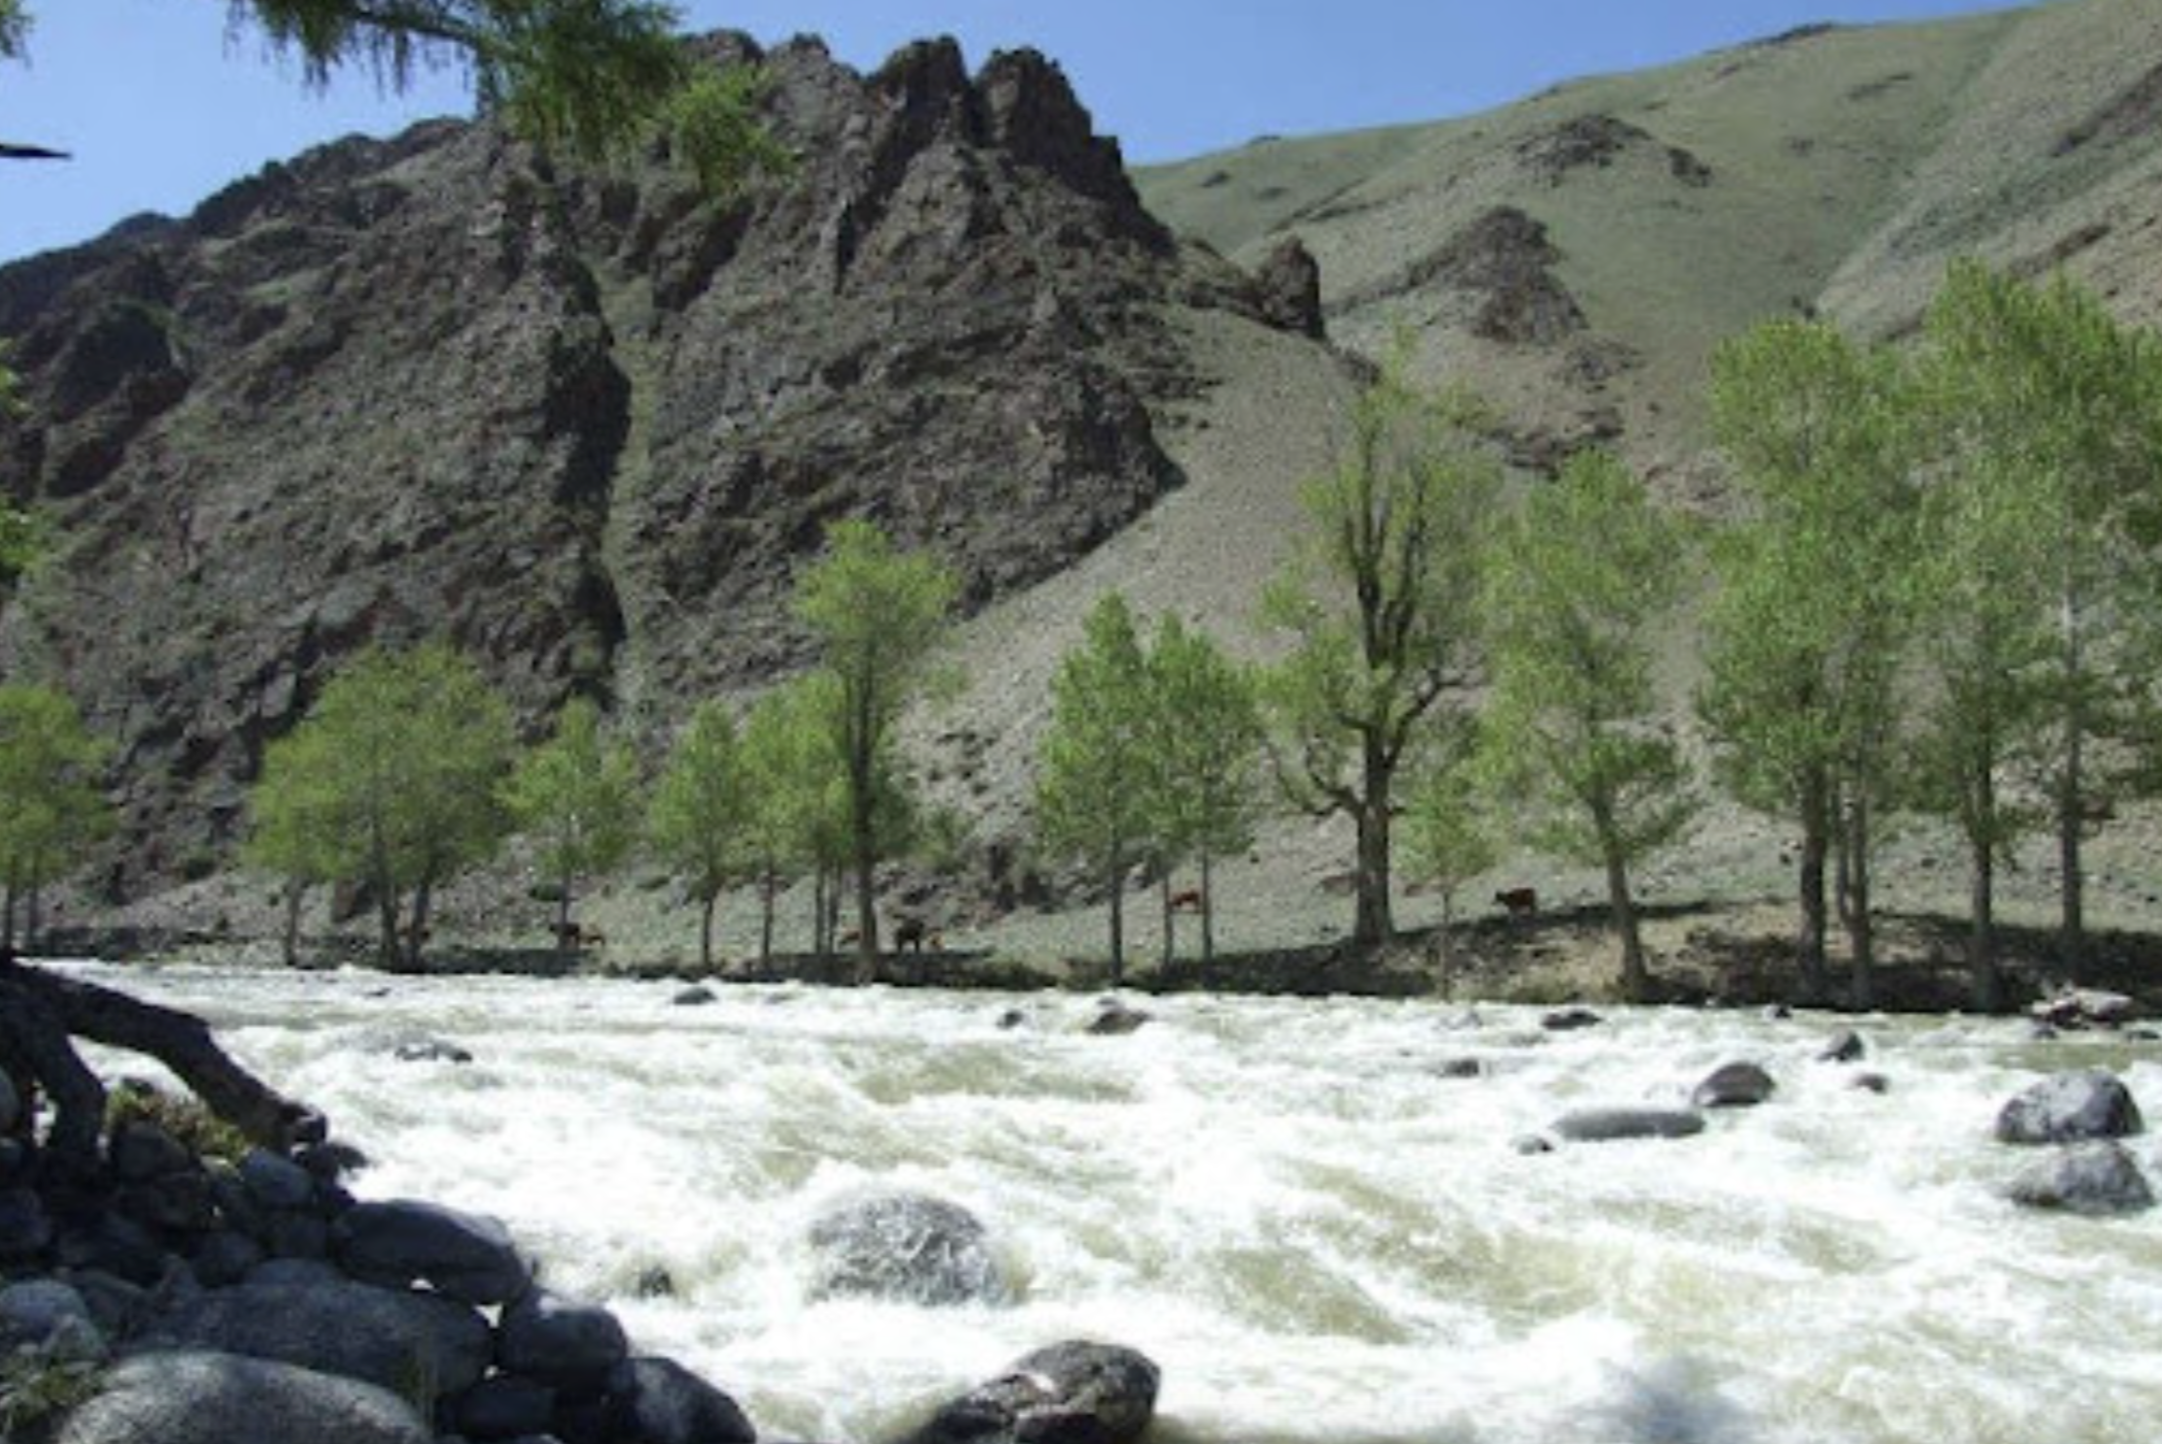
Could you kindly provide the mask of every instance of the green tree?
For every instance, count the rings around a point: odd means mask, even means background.
[[[1705,619],[1707,680],[1698,697],[1698,711],[1715,745],[1716,773],[1731,795],[1748,807],[1794,820],[1800,829],[1798,880],[1801,920],[1797,950],[1807,996],[1826,992],[1827,865],[1838,848],[1857,1006],[1867,1003],[1873,955],[1870,867],[1875,812],[1887,792],[1899,706],[1896,690],[1915,543],[1914,436],[1896,357],[1857,346],[1829,325],[1782,320],[1762,324],[1714,353],[1712,427],[1733,468],[1748,510],[1711,548],[1717,585]]]
[[[462,66],[472,79],[478,104],[530,140],[596,161],[611,156],[663,127],[704,181],[723,190],[749,171],[779,166],[778,149],[755,120],[760,91],[754,79],[721,81],[698,63],[678,32],[679,12],[654,0],[229,0],[228,23],[237,32],[258,34],[281,56],[297,57],[308,85],[324,86],[336,70],[358,67],[389,88],[400,89],[421,69],[452,63]],[[24,56],[31,16],[23,0],[0,0],[0,59]],[[51,156],[36,146],[0,147],[0,157]]]
[[[1035,798],[1037,825],[1042,844],[1052,853],[1081,859],[1107,893],[1110,959],[1114,984],[1124,975],[1124,903],[1128,873],[1156,848],[1158,762],[1150,720],[1153,708],[1147,660],[1125,598],[1115,592],[1105,595],[1086,616],[1082,642],[1065,655],[1052,682],[1052,719],[1039,751]]]
[[[88,732],[72,699],[54,688],[13,682],[0,686],[0,881],[5,885],[5,907],[0,913],[0,941],[11,947],[17,942],[18,907],[27,902],[26,941],[34,945],[40,932],[39,899],[45,886],[81,861],[86,850],[109,833],[113,820],[101,784],[109,749]]]
[[[1232,661],[1206,632],[1186,628],[1175,615],[1161,618],[1146,659],[1145,722],[1153,780],[1148,802],[1156,817],[1149,829],[1161,851],[1167,881],[1173,866],[1192,861],[1199,869],[1203,961],[1214,959],[1214,866],[1216,860],[1251,848],[1262,802],[1258,778],[1264,735],[1254,674]],[[1167,890],[1167,959],[1170,938]]]
[[[561,711],[554,736],[521,759],[505,786],[504,802],[520,830],[537,840],[539,866],[557,885],[556,937],[564,951],[575,950],[577,934],[573,921],[574,893],[580,878],[609,873],[623,861],[636,841],[642,798],[637,760],[629,745],[606,736],[599,708],[588,698],[572,698]]]
[[[1445,996],[1452,985],[1456,960],[1456,898],[1465,885],[1500,861],[1500,841],[1490,793],[1478,774],[1478,729],[1469,718],[1458,718],[1437,743],[1427,749],[1418,772],[1410,780],[1399,826],[1406,875],[1432,886],[1441,898],[1442,916],[1436,947]]]
[[[877,863],[899,844],[891,826],[894,816],[892,734],[904,706],[928,681],[927,658],[941,636],[958,589],[950,571],[928,555],[903,553],[872,523],[851,518],[829,528],[827,552],[799,582],[796,612],[814,636],[823,668],[834,680],[825,729],[841,759],[857,905],[859,975],[866,982],[876,973],[878,937],[874,875]]]
[[[1649,978],[1628,876],[1631,866],[1678,839],[1697,807],[1686,764],[1670,734],[1659,726],[1652,679],[1652,633],[1677,601],[1683,577],[1681,530],[1654,506],[1635,477],[1608,453],[1588,450],[1573,457],[1553,484],[1536,492],[1503,528],[1485,575],[1484,610],[1493,684],[1485,717],[1491,764],[1503,778],[1536,847],[1604,870],[1613,928],[1621,949],[1623,995],[1636,1002],[1648,997]]]
[[[302,727],[266,747],[260,775],[250,798],[250,832],[243,849],[243,861],[277,875],[283,882],[282,958],[288,967],[298,965],[301,914],[308,888],[350,875],[341,851],[335,787],[336,760],[324,751],[334,740],[319,729]]]
[[[813,879],[811,951],[823,957],[831,951],[841,874],[849,858],[848,810],[842,759],[835,746],[829,721],[839,704],[833,675],[813,670],[761,695],[746,718],[743,744],[747,769],[757,781],[751,828],[751,847],[762,900],[760,962],[771,962],[777,890],[786,879],[807,872]]]
[[[750,844],[759,783],[746,765],[745,752],[733,715],[724,704],[710,699],[700,704],[675,744],[654,789],[648,812],[647,832],[656,853],[685,879],[692,898],[700,904],[700,969],[710,971],[713,965],[713,923],[718,897],[754,862]]]
[[[1468,681],[1476,659],[1475,605],[1479,559],[1499,504],[1501,469],[1473,434],[1476,410],[1464,400],[1437,400],[1415,392],[1396,365],[1356,401],[1341,459],[1333,471],[1308,484],[1301,495],[1313,532],[1266,597],[1264,617],[1291,636],[1291,652],[1264,680],[1276,774],[1290,803],[1314,816],[1347,815],[1356,829],[1354,942],[1374,946],[1393,935],[1390,891],[1392,794],[1399,769],[1412,762],[1431,714]]]
[[[2155,553],[2162,506],[2162,345],[2152,332],[2118,323],[2095,296],[2062,279],[2038,288],[1968,262],[1953,266],[1926,327],[1941,436],[1949,438],[1950,473],[1958,482],[1985,488],[1991,499],[1975,505],[2009,507],[2028,530],[2020,552],[2030,565],[2001,579],[2014,593],[2000,604],[2024,607],[2049,639],[2048,655],[2033,674],[2041,693],[2036,779],[2048,800],[2061,874],[2061,948],[2076,973],[2085,953],[2083,841],[2098,821],[2147,782],[2132,755],[2152,680],[2138,660],[2151,654],[2162,625],[2162,583]]]
[[[288,787],[322,790],[311,810],[327,833],[326,847],[337,878],[363,885],[376,900],[380,958],[385,967],[419,967],[428,931],[433,895],[442,884],[493,854],[507,830],[500,795],[513,750],[509,709],[466,658],[446,646],[432,643],[403,653],[370,648],[336,673],[294,733],[286,770],[302,769]]]

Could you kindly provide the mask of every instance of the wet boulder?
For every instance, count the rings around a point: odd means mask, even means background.
[[[53,1225],[38,1195],[28,1188],[0,1189],[0,1264],[32,1258],[40,1254],[52,1244],[54,1237]]]
[[[403,1200],[357,1204],[339,1219],[333,1238],[334,1248],[348,1272],[367,1281],[402,1287],[422,1282],[457,1300],[482,1305],[508,1302],[522,1295],[532,1282],[531,1270],[500,1221],[424,1202]]]
[[[2131,1154],[2115,1141],[2098,1141],[2061,1148],[2026,1168],[2014,1179],[2007,1192],[2012,1201],[2026,1207],[2091,1215],[2115,1215],[2145,1210],[2155,1203],[2151,1188]]]
[[[105,1341],[87,1302],[76,1288],[54,1279],[30,1279],[0,1288],[0,1357],[24,1345],[69,1357],[98,1358],[106,1353]]]
[[[343,1282],[323,1281],[303,1286],[251,1284],[203,1292],[152,1323],[146,1340],[151,1346],[264,1359],[403,1391],[418,1377],[446,1395],[477,1384],[493,1361],[495,1342],[487,1322],[476,1309],[436,1295]]]
[[[1604,1021],[1603,1017],[1593,1010],[1578,1005],[1548,1012],[1541,1019],[1542,1028],[1550,1032],[1575,1031],[1597,1026]]]
[[[623,1360],[611,1374],[608,1390],[609,1437],[649,1444],[755,1444],[756,1431],[733,1398],[672,1360],[653,1356]]]
[[[711,988],[701,984],[695,984],[681,989],[674,994],[671,1001],[674,1006],[691,1007],[711,1005],[717,1001],[717,996]]]
[[[1640,1107],[1599,1107],[1576,1110],[1566,1113],[1551,1125],[1551,1131],[1562,1139],[1573,1142],[1598,1142],[1643,1139],[1673,1139],[1701,1133],[1705,1125],[1701,1115],[1692,1110]]]
[[[1722,1065],[1697,1084],[1691,1095],[1692,1106],[1699,1109],[1757,1106],[1767,1101],[1776,1089],[1776,1083],[1763,1068],[1751,1062],[1735,1062]]]
[[[97,1396],[72,1411],[58,1429],[52,1444],[292,1444],[431,1444],[434,1435],[409,1404],[389,1389],[273,1361],[202,1352],[149,1353],[126,1360],[107,1375]]]
[[[2050,1144],[2122,1137],[2142,1132],[2144,1122],[2130,1092],[2118,1078],[2104,1070],[2092,1069],[2057,1073],[2006,1102],[1997,1119],[1994,1133],[1998,1141],[2015,1144]]]
[[[827,1209],[813,1222],[808,1239],[815,1258],[811,1296],[866,1295],[936,1306],[1003,1302],[1009,1291],[980,1221],[966,1209],[942,1199],[912,1193],[880,1193],[845,1199]]]
[[[1114,1000],[1105,1000],[1096,1016],[1089,1024],[1087,1030],[1090,1034],[1100,1036],[1121,1036],[1135,1032],[1150,1020],[1151,1014]]]
[[[2136,1002],[2127,995],[2098,989],[2067,988],[2031,1005],[2031,1015],[2042,1024],[2058,1030],[2115,1029],[2137,1018]]]
[[[18,1093],[6,1073],[0,1071],[0,1135],[13,1134],[21,1120],[21,1103]]]
[[[506,1371],[576,1391],[596,1389],[629,1353],[628,1339],[621,1324],[609,1310],[537,1289],[503,1311],[499,1335],[499,1362]]]
[[[1141,1436],[1151,1422],[1160,1386],[1160,1370],[1147,1357],[1129,1348],[1085,1342],[1063,1342],[1036,1351],[1013,1363],[1004,1374],[941,1406],[926,1424],[906,1438],[906,1444],[1128,1444]]]
[[[1865,1056],[1866,1045],[1858,1033],[1850,1029],[1835,1034],[1816,1057],[1820,1062],[1849,1063],[1858,1061]]]
[[[518,1440],[547,1434],[555,1417],[558,1395],[554,1388],[534,1380],[500,1374],[482,1381],[457,1399],[447,1412],[463,1436],[477,1440]]]

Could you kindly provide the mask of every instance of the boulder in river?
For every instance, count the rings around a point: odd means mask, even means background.
[[[2137,1017],[2135,1001],[2128,995],[2097,989],[2067,988],[2031,1005],[2031,1015],[2045,1025],[2062,1030],[2120,1027]]]
[[[734,1399],[672,1360],[655,1356],[626,1359],[615,1368],[608,1385],[610,1438],[649,1444],[755,1444],[756,1431]]]
[[[1860,1035],[1852,1029],[1840,1031],[1831,1038],[1817,1056],[1819,1061],[1845,1063],[1858,1061],[1865,1055],[1866,1046]]]
[[[1040,1349],[1013,1363],[1004,1374],[943,1405],[925,1425],[906,1438],[906,1444],[1126,1444],[1140,1437],[1151,1422],[1160,1385],[1160,1371],[1151,1360],[1130,1348],[1086,1342],[1064,1342]]]
[[[1097,1015],[1088,1026],[1087,1031],[1091,1034],[1101,1036],[1119,1036],[1135,1032],[1151,1019],[1151,1014],[1114,1000],[1106,1000]]]
[[[2030,1165],[2015,1178],[2007,1192],[2014,1202],[2028,1207],[2090,1215],[2115,1215],[2145,1210],[2155,1203],[2152,1191],[2132,1155],[2115,1141],[2099,1141],[2064,1147]]]
[[[1599,1025],[1604,1021],[1603,1016],[1590,1009],[1579,1005],[1548,1012],[1542,1017],[1541,1026],[1549,1032],[1574,1031]]]
[[[1996,1122],[1995,1133],[1998,1141],[2015,1144],[2052,1144],[2129,1136],[2143,1131],[2142,1116],[2128,1089],[2117,1077],[2099,1068],[2059,1073],[2036,1084],[2004,1104]]]
[[[500,1326],[498,1360],[506,1371],[576,1391],[596,1390],[629,1352],[628,1338],[619,1320],[605,1308],[556,1295],[537,1288],[504,1310]]]
[[[339,1219],[334,1237],[341,1262],[353,1276],[398,1287],[424,1282],[452,1298],[479,1305],[509,1302],[523,1294],[531,1283],[531,1270],[500,1221],[420,1201],[399,1200],[358,1204]]]
[[[877,1193],[843,1199],[826,1210],[812,1224],[809,1240],[815,1259],[811,1290],[812,1296],[867,1295],[936,1306],[1002,1302],[1009,1291],[980,1221],[967,1210],[943,1199],[912,1193]]]
[[[1750,1107],[1765,1103],[1776,1089],[1776,1083],[1761,1066],[1748,1062],[1732,1062],[1719,1067],[1697,1084],[1691,1095],[1691,1104],[1697,1108]]]
[[[1651,1138],[1668,1139],[1685,1137],[1702,1132],[1705,1125],[1701,1115],[1692,1110],[1644,1107],[1602,1107],[1573,1110],[1553,1122],[1552,1132],[1565,1140],[1575,1142],[1597,1142]]]
[[[143,1354],[120,1363],[104,1380],[99,1394],[71,1412],[54,1435],[53,1444],[368,1444],[431,1444],[434,1435],[406,1401],[384,1388],[272,1361],[199,1351]]]

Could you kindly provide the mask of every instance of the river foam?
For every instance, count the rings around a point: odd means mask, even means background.
[[[420,1196],[504,1218],[559,1289],[609,1302],[644,1349],[675,1355],[737,1395],[767,1436],[875,1439],[1038,1344],[1081,1335],[1136,1346],[1164,1367],[1159,1429],[1170,1441],[1786,1444],[1860,1441],[2007,1444],[2145,1439],[2162,1399],[2162,1212],[2102,1221],[2021,1212],[2001,1196],[2027,1155],[1990,1141],[2002,1100],[2058,1067],[2110,1066],[2162,1117],[2162,1049],[2088,1038],[2036,1044],[2016,1021],[1762,1018],[1678,1010],[1616,1010],[1600,1028],[1550,1035],[1530,1010],[1421,1003],[1185,997],[1137,1000],[1155,1019],[1131,1037],[1088,1037],[1092,998],[726,987],[709,1007],[675,1007],[671,984],[83,968],[84,974],[206,1015],[232,1050],[376,1160],[354,1183],[364,1197]],[[921,1189],[961,1203],[982,1218],[1021,1297],[1012,1306],[935,1310],[858,1300],[807,1301],[804,1232],[823,1204],[871,1185]],[[1735,1058],[1763,1063],[1780,1085],[1765,1107],[1717,1114],[1699,1137],[1518,1152],[1515,1143],[1578,1105],[1681,1104],[1704,1073]],[[474,1062],[398,1062],[391,1045],[415,1033],[457,1042]],[[1853,1067],[1815,1057],[1839,1026],[1859,1028],[1871,1055]],[[653,1268],[674,1280],[673,1298],[634,1297]],[[2162,1146],[2131,1140],[2148,1176],[2162,1182]],[[1851,1086],[1858,1066],[1891,1080],[1883,1096]],[[1442,1076],[1471,1059],[1480,1077]]]

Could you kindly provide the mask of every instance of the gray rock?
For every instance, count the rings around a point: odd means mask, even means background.
[[[969,1211],[944,1200],[917,1194],[887,1193],[847,1198],[830,1207],[814,1221],[808,1237],[815,1260],[810,1292],[815,1299],[843,1295],[867,1295],[933,1305],[1004,1301],[1008,1291],[982,1225]]]
[[[629,1353],[628,1339],[620,1322],[605,1308],[560,1297],[537,1288],[504,1311],[499,1330],[499,1360],[504,1370],[575,1391],[596,1388]]]
[[[2140,1133],[2144,1125],[2138,1107],[2123,1083],[2107,1071],[2092,1069],[2060,1073],[2040,1082],[2007,1102],[1997,1118],[1995,1132],[1998,1141],[2015,1144],[2047,1144],[2122,1137]]]
[[[609,1380],[609,1411],[613,1437],[648,1444],[755,1444],[756,1431],[734,1399],[673,1361],[653,1356],[623,1360]]]
[[[1858,1033],[1852,1030],[1843,1030],[1831,1038],[1817,1056],[1819,1061],[1845,1063],[1858,1061],[1865,1055],[1866,1045]]]
[[[245,1281],[250,1284],[271,1287],[308,1288],[323,1286],[341,1286],[350,1280],[328,1260],[281,1257],[269,1259],[251,1270]]]
[[[1151,1020],[1151,1014],[1114,1001],[1106,1003],[1088,1026],[1087,1033],[1099,1036],[1120,1036],[1133,1033]]]
[[[1857,1073],[1848,1080],[1848,1087],[1854,1089],[1882,1095],[1890,1090],[1890,1081],[1884,1074],[1873,1071],[1863,1071]]]
[[[0,1288],[0,1355],[20,1345],[42,1346],[64,1336],[73,1336],[67,1351],[76,1357],[99,1357],[104,1353],[104,1340],[86,1300],[76,1288],[54,1279],[30,1279]],[[88,1354],[76,1353],[75,1349],[87,1342]]]
[[[21,1120],[21,1100],[7,1073],[0,1072],[0,1135],[13,1133]]]
[[[2115,1141],[2099,1141],[2064,1147],[2026,1167],[2014,1180],[2007,1191],[2013,1202],[2032,1208],[2072,1212],[2085,1215],[2113,1215],[2136,1212],[2152,1207],[2155,1201],[2151,1188],[2130,1153]]]
[[[1766,1102],[1777,1088],[1775,1082],[1761,1066],[1747,1062],[1734,1062],[1717,1068],[1697,1085],[1691,1095],[1692,1106],[1698,1108],[1751,1107]]]
[[[1132,1349],[1084,1342],[1066,1342],[1033,1352],[1011,1365],[1005,1374],[942,1406],[927,1424],[908,1437],[908,1444],[1113,1444],[1128,1444],[1142,1435],[1151,1422],[1160,1386],[1160,1372],[1153,1362]]]
[[[153,1322],[146,1336],[156,1346],[207,1351],[274,1360],[323,1373],[369,1382],[409,1396],[422,1389],[432,1396],[459,1393],[481,1380],[494,1358],[494,1340],[486,1320],[473,1308],[433,1294],[383,1289],[346,1281],[301,1286],[252,1284],[207,1292]]]
[[[1675,1139],[1700,1133],[1705,1125],[1701,1115],[1690,1110],[1637,1107],[1580,1109],[1566,1113],[1551,1125],[1551,1131],[1563,1139],[1574,1142],[1595,1142],[1652,1138]]]
[[[469,1064],[474,1060],[471,1052],[460,1045],[444,1039],[429,1037],[407,1037],[394,1042],[391,1050],[393,1058],[403,1062],[441,1062],[457,1065]]]
[[[2051,997],[2032,1004],[2030,1014],[2044,1024],[2060,1029],[2117,1028],[2137,1018],[2137,1003],[2128,995],[2096,989],[2065,988]]]
[[[140,1183],[164,1178],[190,1169],[196,1162],[189,1150],[162,1128],[139,1120],[125,1123],[115,1130],[108,1144],[109,1161],[116,1175],[124,1182]]]
[[[262,1208],[298,1210],[309,1207],[315,1199],[315,1180],[303,1167],[289,1159],[258,1147],[245,1155],[238,1166],[241,1180],[250,1196]]]
[[[539,1381],[501,1374],[482,1381],[459,1398],[449,1412],[461,1434],[479,1441],[507,1440],[545,1434],[551,1426],[558,1398],[556,1389]]]
[[[1601,1015],[1590,1009],[1581,1007],[1572,1007],[1549,1012],[1541,1018],[1541,1027],[1548,1031],[1573,1031],[1599,1025],[1604,1021]]]
[[[147,1354],[124,1361],[108,1375],[98,1396],[74,1410],[60,1427],[52,1444],[340,1444],[432,1444],[432,1432],[407,1402],[388,1390],[271,1361],[200,1352]]]
[[[54,1237],[52,1224],[38,1196],[28,1188],[0,1189],[0,1262],[25,1260],[39,1255],[52,1244]]]
[[[259,1245],[245,1235],[229,1229],[222,1229],[207,1235],[197,1247],[190,1261],[199,1279],[208,1288],[230,1287],[244,1281],[253,1270],[265,1261],[265,1254]]]
[[[693,985],[678,991],[671,1000],[674,1005],[687,1007],[709,1005],[717,1001],[717,997],[711,988],[701,985]]]
[[[360,1203],[342,1215],[334,1232],[335,1250],[347,1269],[358,1278],[401,1286],[424,1282],[449,1296],[474,1304],[504,1303],[521,1296],[531,1284],[531,1270],[500,1221],[418,1201]]]

